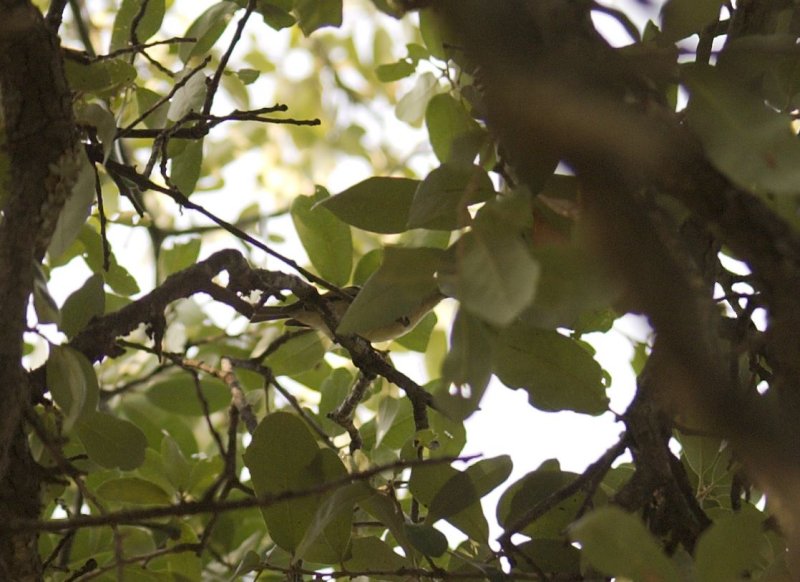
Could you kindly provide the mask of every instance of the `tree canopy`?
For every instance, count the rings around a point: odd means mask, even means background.
[[[0,541],[0,578],[7,580],[499,580],[786,581],[800,577],[800,276],[799,9],[793,0],[679,0],[605,3],[583,0],[222,0],[199,5],[178,0],[0,0]],[[490,382],[526,393],[531,408],[596,416],[608,413],[611,376],[598,362],[588,334],[597,339],[628,313],[644,314],[653,330],[649,340],[635,345],[636,390],[618,441],[581,473],[563,470],[556,456],[512,483],[513,457],[464,457],[465,421],[479,409]],[[611,21],[628,37],[607,39],[595,24]],[[439,321],[435,307],[443,297],[455,316]],[[484,507],[480,500],[501,487],[498,507]],[[404,353],[415,354],[420,370],[398,365]],[[512,423],[499,418],[505,439],[519,438]],[[486,511],[494,513],[502,533],[492,536]]]

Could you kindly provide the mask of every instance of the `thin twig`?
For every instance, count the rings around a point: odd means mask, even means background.
[[[205,100],[202,111],[205,115],[209,114],[222,77],[232,54],[236,46],[240,40],[244,29],[257,4],[256,0],[248,0],[245,12],[238,22],[233,36],[225,52],[222,56],[212,79],[208,82]]]
[[[610,448],[596,461],[589,466],[582,474],[560,489],[554,492],[544,499],[521,514],[517,516],[498,539],[501,546],[507,551],[512,548],[511,537],[523,529],[560,503],[579,492],[586,489],[590,484],[594,483],[599,475],[600,479],[610,469],[611,465],[625,450],[628,446],[628,438],[624,435],[617,443]]]
[[[215,512],[225,512],[245,509],[269,507],[284,501],[293,500],[326,493],[355,482],[364,482],[384,472],[433,465],[448,464],[454,462],[468,462],[480,457],[479,454],[457,457],[443,457],[420,460],[399,461],[383,465],[379,465],[367,470],[352,473],[341,478],[326,482],[313,487],[256,497],[215,502],[188,501],[172,505],[132,509],[107,513],[103,515],[83,515],[68,519],[60,519],[45,521],[26,519],[9,520],[4,525],[4,530],[7,534],[36,531],[41,532],[56,532],[64,530],[129,524],[147,520],[168,517],[185,517]]]

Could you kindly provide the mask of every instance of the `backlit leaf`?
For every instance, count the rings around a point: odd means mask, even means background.
[[[682,78],[691,94],[687,114],[689,126],[699,137],[713,165],[739,186],[761,194],[794,195],[800,193],[800,144],[791,127],[792,120],[790,115],[778,112],[766,105],[761,97],[751,92],[735,79],[729,78],[712,67],[692,66],[682,70]]]
[[[187,141],[185,148],[178,154],[171,158],[171,172],[170,177],[175,187],[182,193],[187,196],[194,192],[197,182],[200,176],[203,159],[203,139],[193,139]]]
[[[447,513],[446,520],[473,539],[480,542],[486,543],[489,531],[487,522],[479,502],[480,496],[474,484],[468,475],[448,466],[440,466],[428,465],[414,468],[408,487],[416,499],[429,508],[433,507],[435,511]],[[451,491],[465,497],[449,500],[442,498],[437,499],[441,491],[448,483]],[[433,517],[425,522],[431,524],[441,516],[434,513]]]
[[[425,72],[418,77],[413,88],[398,101],[396,108],[396,114],[399,119],[415,127],[419,126],[423,121],[428,103],[436,92],[437,81],[435,76],[429,72]]]
[[[97,488],[97,494],[105,500],[138,505],[167,505],[171,500],[170,496],[162,489],[154,483],[138,477],[129,477],[106,481]]]
[[[410,542],[416,549],[426,556],[437,557],[441,556],[447,551],[447,538],[440,531],[429,525],[425,524],[408,524],[406,528],[407,535]]]
[[[190,416],[202,416],[205,412],[198,396],[194,378],[186,374],[177,374],[165,380],[155,383],[146,393],[147,399],[154,404],[162,409],[173,413]],[[204,378],[200,380],[201,393],[211,413],[224,409],[230,402],[230,391],[220,380]]]
[[[394,178],[372,177],[351,187],[340,193],[324,200],[320,204],[346,223],[361,229],[384,234],[400,233],[405,231],[409,213],[419,181],[405,178]]]
[[[91,460],[106,468],[118,468],[124,470],[132,470],[141,465],[144,459],[147,442],[143,432],[137,426],[130,422],[105,413],[97,412],[91,412],[82,416],[76,424],[77,434]]]
[[[320,28],[328,26],[339,27],[342,23],[342,0],[295,0],[295,10],[298,16],[300,28],[307,37]]]
[[[763,562],[763,556],[768,543],[762,527],[766,516],[748,504],[743,507],[742,511],[717,517],[709,528],[703,532],[696,546],[695,560],[698,581],[709,582],[719,580],[735,580],[744,579],[746,572],[758,569]]]
[[[367,281],[343,317],[336,332],[345,334],[366,332],[388,325],[396,325],[403,330],[402,318],[419,311],[420,306],[430,302],[431,298],[436,297],[438,292],[434,274],[439,265],[443,253],[437,249],[417,248],[387,247],[384,252],[384,259],[382,265]]]
[[[622,576],[635,580],[656,580],[664,582],[676,582],[682,579],[676,568],[660,547],[659,543],[647,529],[639,518],[613,506],[608,506],[593,511],[574,524],[570,529],[570,536],[572,540],[581,544],[581,552],[593,567],[609,575]]]
[[[488,200],[496,194],[488,174],[482,168],[470,164],[454,163],[445,163],[431,172],[416,190],[408,218],[408,227],[445,230],[454,230],[469,225],[472,220],[467,206]]]
[[[462,420],[470,416],[478,407],[492,374],[492,343],[489,330],[483,322],[465,310],[459,310],[451,329],[450,347],[442,367],[443,388],[433,396],[438,409],[454,420]]]
[[[164,467],[166,474],[169,479],[171,484],[179,491],[185,491],[190,480],[192,466],[184,455],[178,443],[169,435],[165,435],[162,440],[161,445],[161,456],[164,462]]]
[[[404,59],[393,63],[383,64],[377,67],[375,71],[377,78],[382,82],[392,82],[409,76],[415,72],[416,68],[416,64],[406,59]]]
[[[207,54],[211,48],[221,35],[238,7],[234,2],[223,0],[209,8],[193,22],[183,36],[197,39],[197,43],[184,43],[180,45],[179,56],[185,63],[192,57]]]
[[[461,161],[465,163],[471,163],[478,151],[482,131],[479,125],[467,112],[462,104],[449,94],[440,94],[434,96],[427,105],[425,120],[430,139],[431,145],[437,157],[442,163],[450,161],[453,150],[453,146],[456,140],[463,139],[469,136],[475,136],[475,145],[472,155]]]
[[[98,60],[88,64],[69,59],[64,61],[65,72],[71,88],[76,91],[99,94],[133,82],[137,76],[137,71],[129,62],[121,58]]]
[[[532,328],[522,325],[515,325],[500,331],[494,343],[494,370],[500,380],[506,385],[513,388],[524,388],[528,393],[529,403],[538,409],[546,411],[570,410],[587,414],[598,415],[606,412],[609,402],[605,392],[602,367],[579,344],[555,331]]]
[[[167,114],[167,118],[171,121],[176,121],[180,120],[190,113],[200,111],[204,103],[207,88],[206,83],[206,78],[201,71],[192,75],[176,92],[171,100]],[[182,74],[190,74],[187,68]],[[196,140],[190,140],[186,143],[192,143]]]
[[[46,367],[47,379],[47,385],[55,401],[62,410],[64,417],[64,428],[68,431],[83,412],[88,393],[92,386],[91,380],[86,377],[87,369],[81,365],[80,359],[86,359],[84,355],[67,346],[61,346],[51,345]],[[94,385],[96,389],[96,379]]]
[[[33,264],[34,269],[33,292],[33,301],[34,307],[38,321],[43,324],[50,323],[59,323],[61,315],[57,304],[49,292],[47,282],[47,278],[42,267],[38,262],[34,261]]]
[[[250,472],[256,492],[260,495],[267,495],[313,488],[325,482],[343,477],[347,473],[337,455],[329,449],[320,450],[310,431],[299,417],[288,413],[276,412],[266,416],[254,433],[252,441],[244,455],[244,461]],[[307,531],[313,524],[319,508],[331,493],[305,496],[264,507],[262,512],[271,536],[276,543],[293,554],[302,546],[303,554],[308,560],[323,563],[335,563],[342,560],[350,537],[352,513],[340,514],[332,510],[324,519],[319,532],[313,533],[309,542],[303,542]]]
[[[132,41],[132,23],[139,13],[144,2],[143,0],[123,0],[120,5],[114,21],[109,51],[115,51],[125,47]],[[145,42],[160,29],[165,13],[165,0],[147,0],[147,7],[139,20],[135,31],[136,43],[140,44]]]
[[[191,266],[197,261],[201,246],[201,238],[193,238],[183,242],[175,242],[170,246],[162,249],[159,255],[160,266],[161,270],[160,272],[162,277],[166,277]]]
[[[364,537],[352,539],[351,555],[344,563],[344,567],[350,571],[381,571],[386,572],[400,569],[411,565],[409,561],[396,553],[383,541],[375,537]],[[387,575],[370,575],[370,579],[383,580],[394,580],[397,578]]]
[[[312,369],[324,356],[325,350],[318,334],[314,333],[304,333],[291,338],[282,344],[266,358],[265,364],[269,366],[275,376],[285,375],[289,376],[298,374]]]
[[[85,150],[81,148],[78,155],[78,167],[73,170],[75,181],[70,194],[59,215],[57,224],[48,248],[48,254],[55,259],[65,252],[78,235],[89,216],[91,207],[95,200],[95,174],[94,167],[87,157]]]
[[[452,248],[449,254],[450,259],[440,271],[439,283],[444,293],[459,300],[462,306],[478,317],[490,323],[502,326],[507,325],[530,304],[535,295],[539,273],[539,265],[531,256],[520,234],[507,219],[509,207],[518,207],[515,213],[526,213],[525,205],[510,199],[498,204],[487,205],[479,212],[472,230],[461,237]]]
[[[662,8],[662,15],[663,23],[662,30],[664,35],[670,40],[680,40],[692,34],[701,32],[704,28],[717,20],[720,15],[720,9],[723,4],[723,0],[669,0]]]
[[[105,305],[104,280],[100,275],[93,274],[85,281],[83,285],[66,299],[61,310],[61,322],[59,327],[69,338],[73,337],[85,327],[93,317],[104,315]]]
[[[318,185],[314,196],[297,196],[292,204],[291,215],[295,228],[313,266],[322,277],[336,285],[343,286],[349,281],[352,264],[353,248],[350,227],[337,217],[328,208],[318,203],[330,197],[328,191]]]

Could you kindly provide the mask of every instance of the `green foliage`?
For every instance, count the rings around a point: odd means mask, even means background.
[[[323,278],[341,286],[349,281],[352,268],[353,249],[350,228],[320,204],[330,197],[326,189],[317,186],[315,196],[298,196],[292,203],[291,214],[295,228],[312,264]]]
[[[525,390],[532,410],[600,416],[610,411],[610,378],[590,345],[628,311],[640,312],[640,288],[627,289],[603,259],[620,249],[598,248],[598,231],[623,227],[584,220],[595,183],[582,179],[582,165],[608,164],[589,157],[598,135],[606,139],[606,100],[617,98],[648,123],[676,116],[676,126],[695,137],[721,180],[755,194],[798,226],[797,63],[795,40],[777,32],[735,39],[712,64],[678,62],[677,42],[699,33],[705,43],[718,23],[722,1],[670,0],[642,33],[627,14],[603,10],[630,32],[633,44],[581,60],[597,83],[595,109],[569,110],[573,78],[587,73],[568,61],[590,34],[552,38],[555,54],[499,55],[498,75],[518,75],[498,92],[496,71],[483,71],[460,33],[437,7],[403,18],[404,1],[222,0],[201,11],[181,0],[124,0],[97,5],[110,56],[71,55],[64,63],[84,150],[52,170],[66,200],[44,262],[32,272],[35,325],[24,338],[27,359],[44,367],[29,439],[35,459],[58,477],[43,487],[43,519],[90,515],[111,525],[41,534],[40,551],[55,579],[65,579],[96,559],[99,580],[124,574],[130,580],[306,579],[331,577],[394,580],[450,577],[468,580],[540,579],[725,580],[778,578],[785,573],[785,541],[771,530],[728,444],[721,438],[674,431],[681,451],[667,464],[688,504],[709,516],[710,525],[675,526],[658,511],[673,511],[666,483],[632,501],[646,455],[629,431],[630,416],[617,409],[629,440],[583,474],[564,470],[554,459],[507,485],[513,467],[525,469],[525,460],[502,456],[457,461],[470,440],[469,420],[500,387]],[[512,100],[542,87],[564,101],[576,135],[522,136],[533,121],[561,127],[534,108],[504,133],[497,92]],[[691,201],[676,202],[642,181],[637,171],[630,173],[638,207],[670,244],[682,239]],[[284,306],[289,300],[337,319],[336,339],[285,322],[248,322],[254,310]],[[732,350],[743,390],[773,374],[749,318]],[[716,300],[738,315],[762,303],[740,304],[756,281],[717,277],[727,295]],[[356,284],[361,290],[341,313],[314,295]],[[632,369],[646,380],[652,341],[636,342]],[[554,90],[524,68],[538,59],[560,74]],[[652,435],[665,456],[671,427],[660,410]],[[0,148],[0,203],[5,213],[6,185],[14,176]],[[495,432],[510,448],[522,437],[501,417]],[[208,258],[221,248],[243,250],[237,259],[212,267]],[[84,283],[67,297],[54,287],[66,275]],[[685,113],[671,110],[679,84],[689,92]],[[76,20],[64,20],[63,38],[78,42]],[[531,146],[524,161],[509,154],[517,142]],[[626,145],[625,126],[602,149]],[[613,464],[627,447],[635,451],[632,463]],[[676,263],[689,263],[689,253],[677,247]],[[639,503],[629,514],[614,503]],[[487,502],[502,487],[496,509]],[[485,517],[495,511],[500,532]],[[543,40],[525,30],[532,47]],[[592,435],[568,434],[578,444]]]
[[[402,233],[407,229],[408,217],[419,181],[403,178],[383,178],[373,177],[351,187],[337,195],[323,201],[322,205],[343,221],[358,228],[377,233],[387,234]]]
[[[616,507],[607,507],[593,512],[575,523],[570,529],[570,534],[573,540],[581,544],[583,554],[594,567],[607,574],[623,576],[636,580],[654,579],[669,582],[677,581],[681,579],[677,568],[662,551],[658,542],[638,518]]]

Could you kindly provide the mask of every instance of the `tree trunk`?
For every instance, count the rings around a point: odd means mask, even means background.
[[[12,519],[40,517],[40,495],[41,475],[31,455],[23,422],[25,409],[30,406],[31,390],[28,376],[21,363],[28,304],[33,286],[34,264],[43,257],[64,202],[70,192],[76,173],[77,143],[71,96],[65,78],[58,36],[47,28],[40,12],[27,0],[0,0],[0,92],[5,143],[0,153],[10,171],[0,184],[3,215],[0,227],[0,386],[0,524]],[[36,534],[7,535],[0,530],[0,578],[6,580],[33,580],[41,578],[41,562],[38,555]]]

